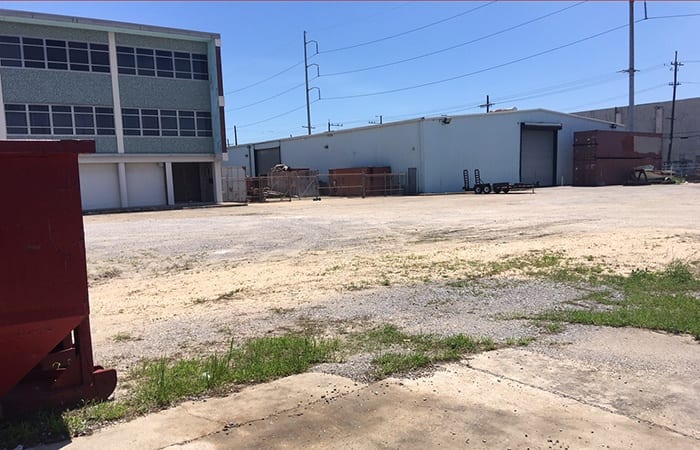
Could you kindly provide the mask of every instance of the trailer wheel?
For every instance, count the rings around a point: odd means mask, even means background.
[[[487,185],[483,187],[483,193],[485,194],[489,194],[491,191],[491,187]]]
[[[477,186],[474,187],[474,193],[477,194],[481,194],[482,192],[482,186],[477,185]]]
[[[506,187],[505,189],[504,187],[502,192],[505,194],[507,194],[508,193],[510,189]]]

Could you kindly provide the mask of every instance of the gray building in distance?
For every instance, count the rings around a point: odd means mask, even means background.
[[[700,165],[700,98],[691,98],[676,101],[671,161],[674,166],[685,165]],[[636,132],[643,132],[660,133],[663,137],[663,161],[667,162],[667,154],[669,145],[672,103],[671,101],[635,105],[634,123]],[[628,106],[578,112],[573,114],[624,124],[628,122]]]
[[[80,155],[80,175],[83,209],[90,210],[216,202],[221,201],[220,165],[226,154],[220,43],[218,34],[46,14],[0,10],[0,139],[87,139],[96,141],[96,154]]]

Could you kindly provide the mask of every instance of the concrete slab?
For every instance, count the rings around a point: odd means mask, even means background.
[[[226,397],[185,403],[177,407],[121,424],[105,428],[89,436],[77,438],[72,441],[39,447],[39,449],[52,449],[61,448],[80,449],[121,450],[125,448],[152,449],[159,449],[191,441],[237,424],[253,422],[318,402],[344,395],[365,386],[342,377],[317,373],[306,373],[263,384],[249,387]]]
[[[510,349],[477,355],[469,362],[473,368],[577,400],[606,410],[666,427],[677,432],[700,439],[700,416],[697,411],[700,398],[700,345],[690,336],[679,336],[639,329],[589,328],[583,339],[561,345],[551,351],[534,348]]]
[[[212,434],[177,448],[194,449],[266,448],[349,448],[353,449],[396,448],[421,449],[442,447],[455,448],[650,448],[696,449],[698,443],[696,439],[545,391],[453,363],[433,376],[414,380],[390,380],[374,384],[345,396],[312,405]]]

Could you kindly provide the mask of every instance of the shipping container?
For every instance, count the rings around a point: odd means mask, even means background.
[[[574,132],[574,169],[573,186],[598,186],[624,184],[628,181],[635,167],[650,165],[657,169],[661,167],[662,139],[661,134],[602,130]]]

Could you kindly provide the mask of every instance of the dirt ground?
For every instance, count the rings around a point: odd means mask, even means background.
[[[412,332],[463,333],[500,339],[535,335],[535,345],[486,353],[459,364],[451,364],[424,378],[365,384],[358,378],[324,402],[261,407],[248,418],[213,418],[214,431],[138,447],[159,449],[172,444],[188,448],[275,447],[418,448],[428,446],[491,448],[697,448],[700,444],[700,381],[700,344],[687,337],[640,330],[617,330],[569,325],[558,336],[545,335],[525,321],[498,320],[497,313],[542,311],[581,295],[573,287],[515,279],[495,286],[455,289],[444,284],[482,270],[490,262],[536,254],[555,254],[574,262],[621,273],[644,268],[658,268],[675,260],[700,261],[700,185],[585,188],[564,187],[540,189],[533,193],[479,196],[468,194],[404,197],[279,201],[230,207],[90,216],[84,217],[90,283],[91,321],[96,361],[123,371],[144,357],[199,355],[225,347],[230,341],[313,326],[329,335],[360,323],[391,323]],[[95,437],[111,435],[109,429],[73,444],[96,445]],[[325,374],[307,374],[289,383],[300,383],[307,377]]]

